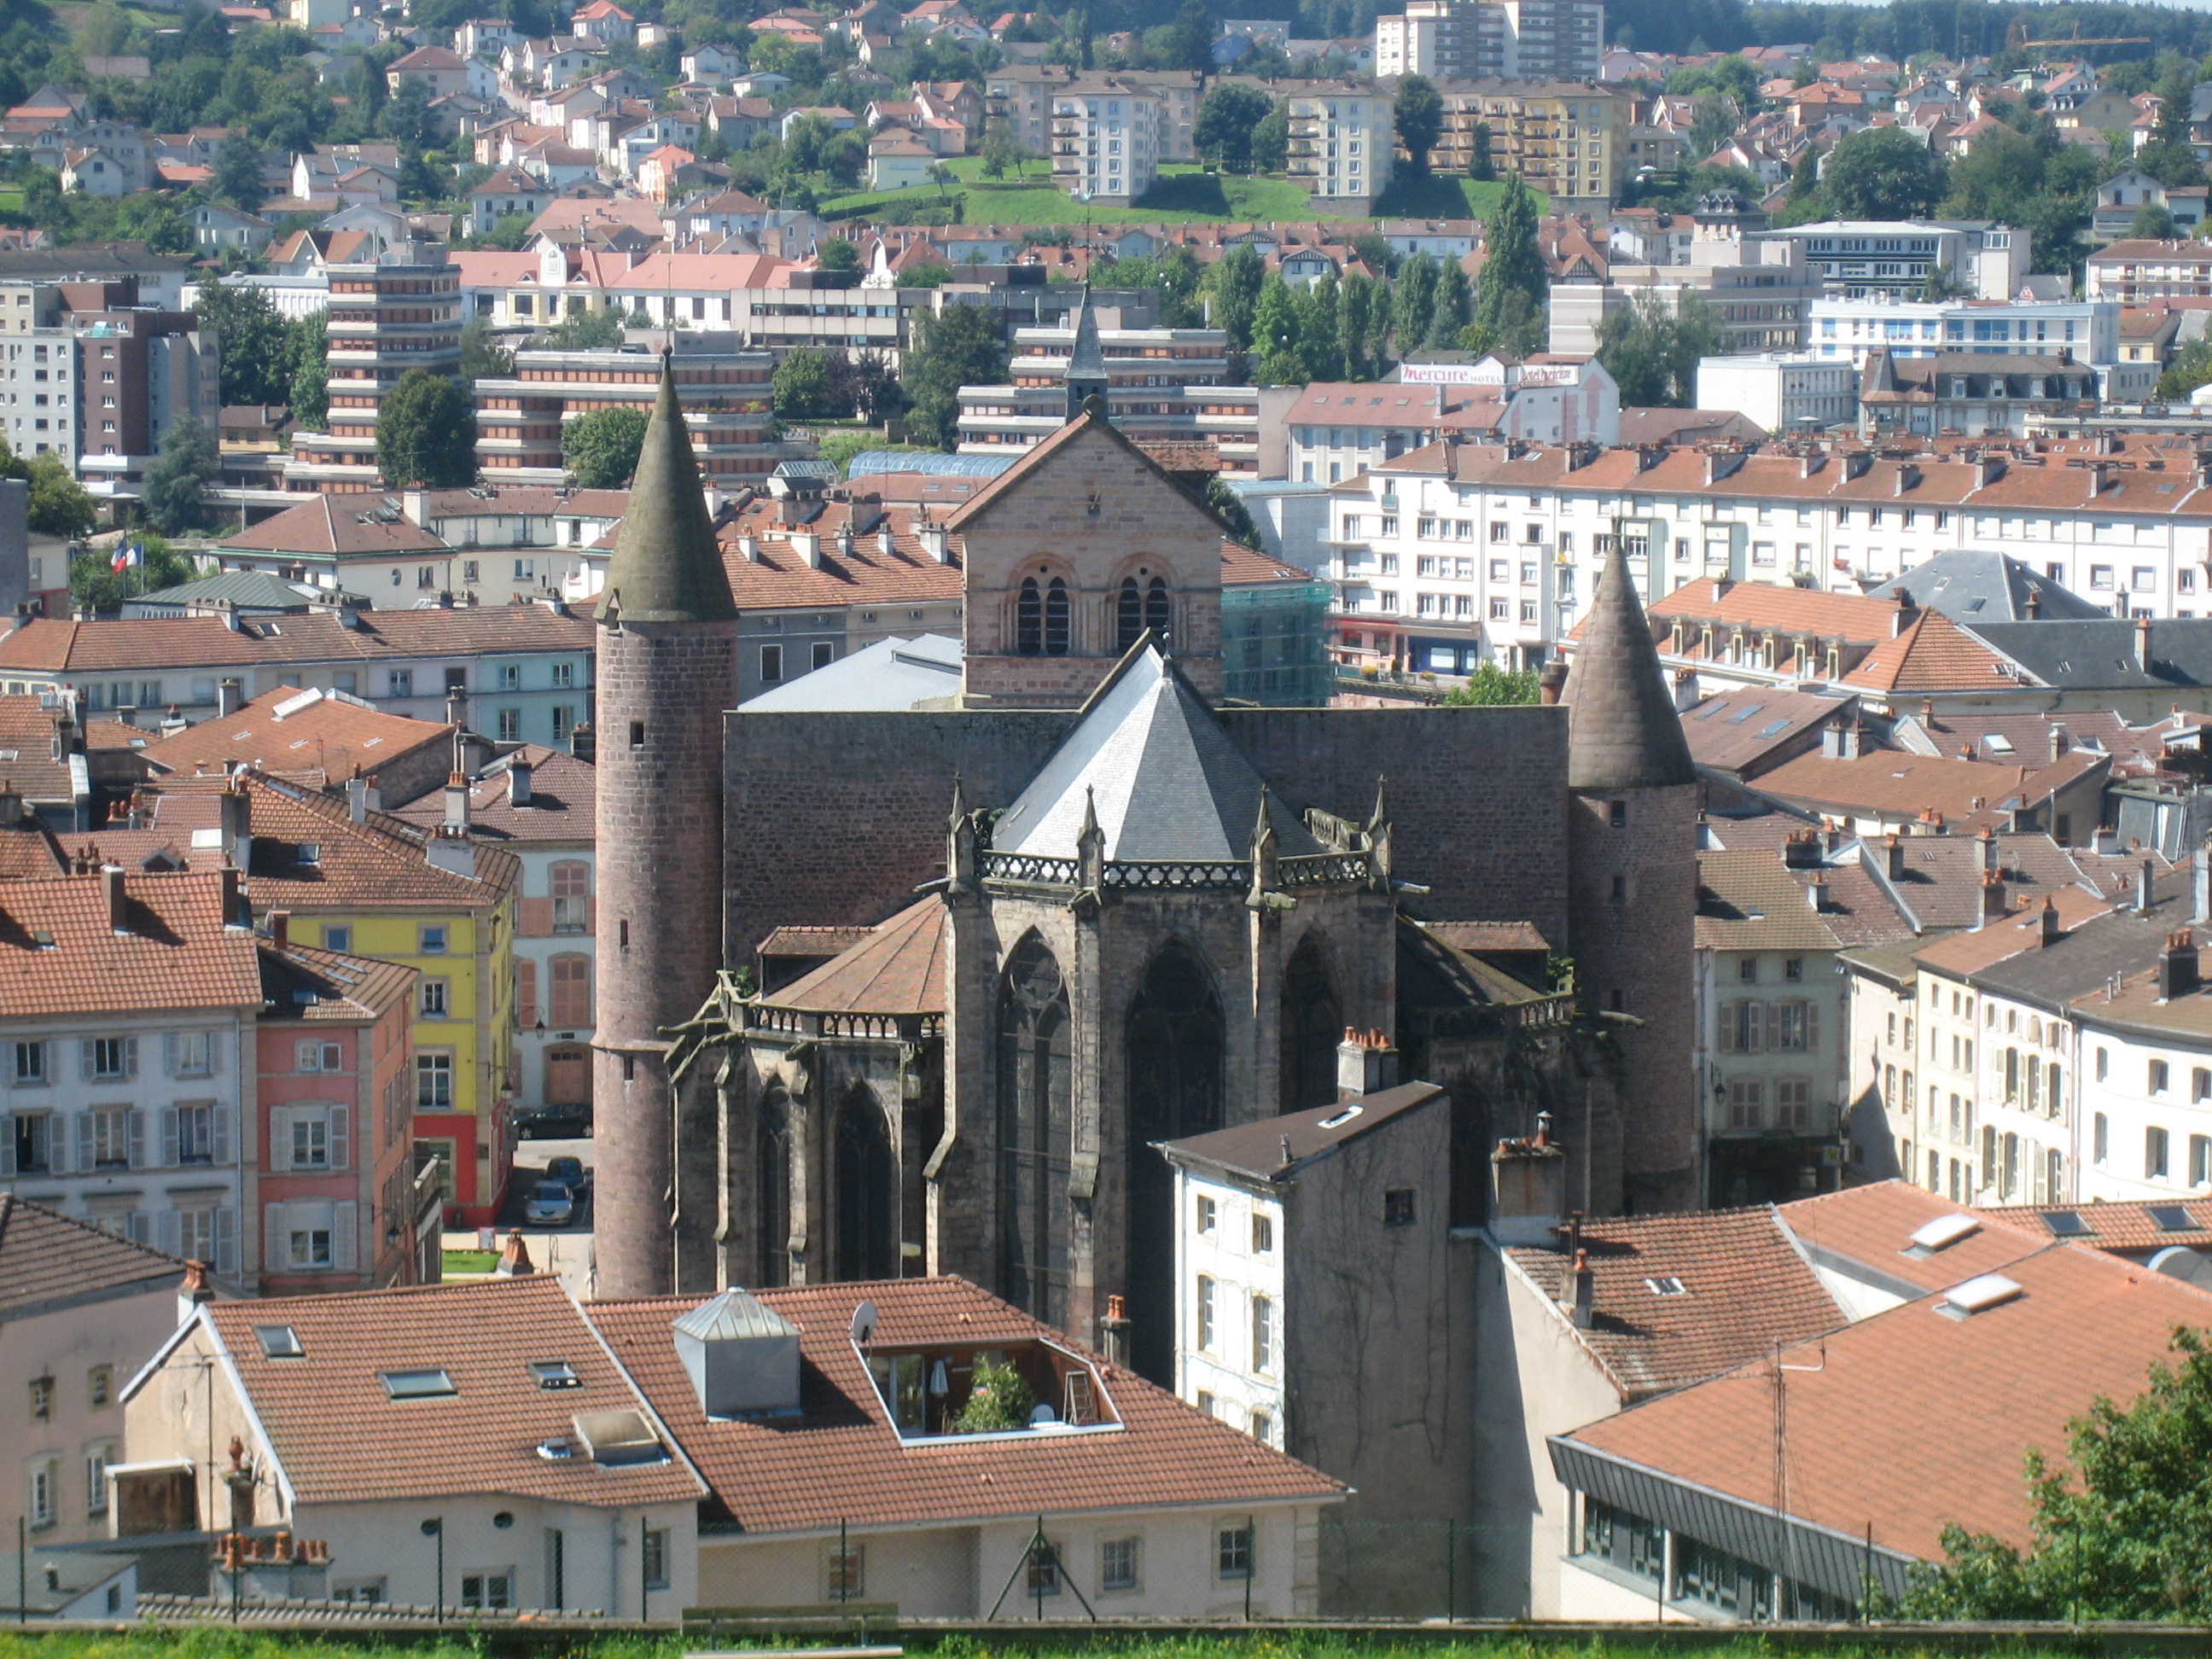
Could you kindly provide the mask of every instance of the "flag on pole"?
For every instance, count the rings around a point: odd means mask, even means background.
[[[128,545],[118,541],[111,560],[112,569],[118,574],[121,574],[131,562]]]

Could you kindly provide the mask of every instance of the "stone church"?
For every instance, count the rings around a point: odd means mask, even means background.
[[[1451,1091],[1454,1222],[1482,1220],[1489,1148],[1549,1110],[1572,1152],[1574,1200],[1593,1212],[1681,1207],[1696,1201],[1691,1066],[1695,781],[1647,624],[1619,557],[1606,574],[1565,697],[1552,706],[1387,709],[1258,708],[1221,702],[1220,522],[1089,406],[942,523],[965,586],[963,707],[892,713],[732,713],[735,629],[729,585],[665,377],[599,609],[599,1290],[604,1296],[956,1272],[1099,1346],[1110,1310],[1125,1310],[1130,1363],[1170,1381],[1174,1334],[1170,1169],[1156,1144],[1334,1100],[1338,1044],[1349,1030],[1399,1049],[1405,1071]]]

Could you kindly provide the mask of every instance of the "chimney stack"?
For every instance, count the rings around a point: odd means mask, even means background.
[[[2053,896],[2046,895],[2039,914],[2039,945],[2046,948],[2056,942],[2061,933],[2060,920]]]
[[[1828,886],[1824,874],[1816,874],[1805,890],[1809,908],[1816,914],[1826,912],[1827,908]]]
[[[1539,670],[1539,702],[1547,706],[1557,705],[1560,701],[1564,685],[1568,677],[1568,666],[1563,660],[1553,659],[1544,663]]]
[[[519,757],[510,761],[508,768],[508,799],[510,805],[520,807],[532,805],[533,768],[532,763]]]
[[[1985,874],[1997,872],[1999,869],[1999,848],[1993,828],[1986,823],[1979,830],[1977,836],[1982,868]]]
[[[100,872],[110,926],[112,932],[119,934],[130,932],[127,925],[127,897],[125,887],[125,872],[120,866],[107,863],[100,867]]]
[[[2148,673],[2151,670],[2152,659],[2150,642],[2151,620],[2148,615],[2136,617],[2134,653],[2136,665],[2140,672]]]
[[[2191,929],[2184,929],[2167,936],[2160,960],[2160,1000],[2166,1000],[2196,993],[2201,987],[2198,951]]]
[[[1902,635],[1918,619],[1919,611],[1906,588],[1900,585],[1893,590],[1893,596],[1896,603],[1896,609],[1893,620],[1893,637]]]
[[[1398,1080],[1398,1052],[1381,1030],[1363,1032],[1348,1027],[1338,1048],[1338,1091],[1340,1099],[1353,1099],[1395,1086]]]
[[[2148,915],[2153,907],[2153,887],[2154,866],[2151,860],[2146,857],[2142,862],[2138,872],[2136,894],[2136,908],[2140,913]]]
[[[444,816],[442,828],[447,835],[465,834],[470,825],[470,804],[468,781],[459,771],[450,774],[444,790]]]
[[[242,685],[239,679],[233,678],[221,679],[217,686],[217,713],[220,717],[228,717],[236,713],[241,701]]]
[[[1905,850],[1901,838],[1893,832],[1885,838],[1885,848],[1887,875],[1893,882],[1903,878],[1905,868]]]
[[[2212,925],[2212,848],[2201,843],[2191,855],[2192,899],[2191,924],[2199,927]]]
[[[1534,1139],[1500,1139],[1492,1153],[1491,1233],[1501,1244],[1540,1246],[1550,1243],[1566,1212],[1567,1161],[1565,1150],[1551,1139],[1549,1114],[1540,1114]]]
[[[1980,914],[1977,922],[1978,927],[1990,921],[2002,918],[2007,914],[2008,900],[2002,879],[1996,872],[1985,872],[1982,876]]]
[[[281,951],[289,948],[289,914],[288,910],[277,909],[270,911],[268,916],[269,938],[273,947]]]
[[[1101,1347],[1109,1364],[1125,1367],[1128,1363],[1127,1352],[1130,1322],[1126,1315],[1124,1297],[1117,1293],[1108,1296],[1105,1315],[1100,1322]]]
[[[1589,1264],[1587,1249],[1577,1248],[1575,1252],[1569,1274],[1567,1304],[1571,1322],[1578,1329],[1589,1329],[1594,1317],[1594,1274]]]

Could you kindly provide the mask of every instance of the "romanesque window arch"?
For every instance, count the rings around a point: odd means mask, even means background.
[[[833,1122],[834,1244],[833,1277],[842,1280],[897,1277],[900,1214],[898,1168],[883,1108],[866,1087],[856,1084],[841,1100]]]
[[[1169,586],[1163,577],[1153,576],[1146,592],[1145,617],[1146,626],[1166,639],[1171,633],[1171,606]]]
[[[1134,645],[1144,631],[1144,611],[1142,594],[1136,579],[1133,576],[1124,579],[1117,592],[1115,612],[1116,652],[1125,653]]]
[[[1279,1111],[1291,1112],[1330,1103],[1336,1099],[1336,1050],[1344,1026],[1341,1006],[1322,944],[1314,933],[1309,933],[1293,952],[1285,968],[1279,1006]]]
[[[1134,1369],[1164,1387],[1172,1381],[1174,1350],[1173,1189],[1170,1168],[1152,1144],[1203,1133],[1222,1126],[1225,1021],[1212,975],[1194,951],[1179,941],[1170,943],[1152,959],[1132,1000],[1125,1034],[1125,1060],[1128,1082],[1127,1140],[1128,1176],[1127,1293]]]
[[[1043,636],[1042,603],[1039,585],[1034,578],[1025,578],[1018,592],[1016,611],[1016,649],[1018,655],[1032,656],[1042,654]]]
[[[999,1117],[1001,1292],[1013,1304],[1049,1324],[1065,1321],[1068,1267],[1067,1184],[1072,1148],[1072,1044],[1067,994],[1059,963],[1040,937],[1030,933],[1009,957],[1001,981],[998,1014],[997,1089]]]
[[[781,1085],[771,1085],[763,1094],[757,1127],[756,1161],[760,1256],[757,1282],[765,1286],[779,1286],[790,1283],[788,1243],[790,1231],[791,1128],[788,1097]]]
[[[1066,582],[1059,577],[1053,577],[1045,590],[1043,623],[1043,650],[1047,655],[1066,655],[1070,650],[1070,596]]]

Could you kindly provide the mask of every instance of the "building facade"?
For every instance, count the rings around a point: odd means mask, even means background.
[[[1369,81],[1299,82],[1287,99],[1289,177],[1304,183],[1312,200],[1329,212],[1365,215],[1388,187],[1395,168],[1392,100]]]
[[[385,487],[376,455],[377,416],[384,399],[409,369],[452,377],[458,375],[461,360],[460,271],[438,244],[398,243],[370,263],[331,265],[327,314],[328,413],[325,433],[294,433],[294,458],[285,471],[285,489],[295,493],[366,493]]]

